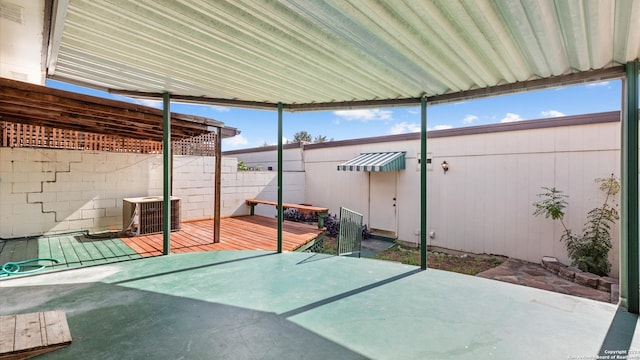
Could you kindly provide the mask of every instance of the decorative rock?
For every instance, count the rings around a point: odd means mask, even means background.
[[[611,287],[611,303],[617,304],[619,301],[619,285],[617,284],[613,284]]]
[[[597,289],[603,291],[611,292],[612,285],[617,284],[619,283],[618,279],[610,277],[600,277],[598,281],[598,285]]]
[[[555,257],[550,257],[546,256],[542,258],[542,267],[546,269],[555,274],[559,274],[560,270],[564,268],[567,268],[567,266],[559,262]]]
[[[585,272],[577,272],[575,273],[574,282],[578,284],[579,284],[593,288],[598,288],[598,285],[600,277],[597,275],[591,273]]]
[[[570,267],[560,267],[559,270],[558,275],[563,278],[570,281],[574,281],[576,270],[580,271],[580,270]]]

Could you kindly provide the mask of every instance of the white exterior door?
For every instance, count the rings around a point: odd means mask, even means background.
[[[396,204],[397,194],[397,171],[391,171],[389,172],[371,172],[369,176],[370,185],[369,202],[369,223],[368,225],[371,230],[387,236],[396,237],[397,233],[397,208]]]

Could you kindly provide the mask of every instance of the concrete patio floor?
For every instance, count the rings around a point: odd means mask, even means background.
[[[625,359],[639,359],[640,343],[636,330],[637,318],[612,304],[476,277],[436,270],[419,271],[416,267],[364,258],[360,259],[309,253],[276,253],[260,251],[219,251],[170,255],[0,280],[0,315],[59,309],[66,312],[73,340],[69,347],[44,355],[42,359],[73,359],[77,358],[130,359],[359,359],[595,359],[599,355],[626,354]]]

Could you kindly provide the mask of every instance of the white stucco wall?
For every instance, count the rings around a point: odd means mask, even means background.
[[[53,233],[84,231],[118,230],[122,228],[122,199],[129,197],[154,196],[162,194],[162,156],[158,155],[112,153],[103,152],[16,148],[0,148],[0,238],[14,238]],[[181,221],[213,218],[215,157],[174,156],[173,194],[181,199]],[[237,172],[237,162],[235,158],[223,157],[222,173],[221,217],[248,214],[249,210],[243,201],[247,198],[262,198],[275,201],[277,189],[277,172]],[[290,190],[285,197],[286,202],[303,202],[305,185],[303,172],[287,172],[283,181]],[[258,213],[270,216],[273,209],[258,207]]]

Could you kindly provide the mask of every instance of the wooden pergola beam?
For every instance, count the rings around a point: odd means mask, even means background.
[[[101,134],[117,134],[124,137],[162,141],[163,137],[162,122],[162,110],[136,104],[84,95],[12,80],[0,78],[0,120],[7,121]],[[198,116],[171,113],[171,140],[178,140],[199,135],[220,127],[224,128],[224,123]]]

